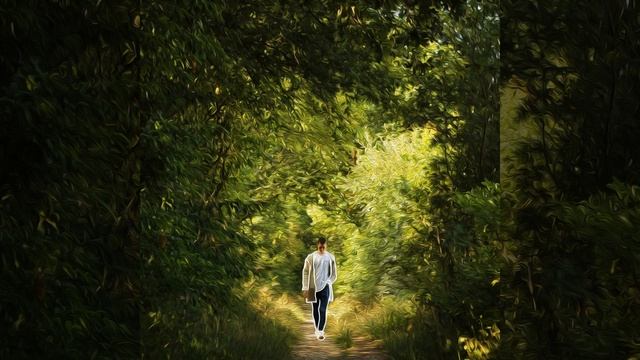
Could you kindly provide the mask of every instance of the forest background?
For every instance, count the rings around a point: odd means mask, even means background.
[[[389,354],[398,359],[640,358],[640,258],[639,166],[640,16],[635,0],[599,2],[573,1],[272,1],[6,1],[0,9],[0,94],[2,130],[0,134],[0,358],[288,358],[299,334],[294,333],[302,262],[319,235],[329,238],[329,250],[337,255],[339,271],[331,327],[341,345],[348,347],[354,334],[381,340]]]

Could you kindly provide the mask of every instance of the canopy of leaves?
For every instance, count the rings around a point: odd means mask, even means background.
[[[0,107],[2,131],[0,135],[0,358],[288,358],[296,335],[263,307],[277,294],[298,294],[302,259],[323,235],[340,263],[336,295],[358,308],[360,331],[381,339],[395,358],[474,359],[501,358],[638,358],[639,317],[634,310],[639,302],[638,148],[633,141],[640,135],[638,9],[635,1],[586,2],[492,1],[200,1],[6,1],[0,11]],[[508,103],[499,124],[499,89]]]

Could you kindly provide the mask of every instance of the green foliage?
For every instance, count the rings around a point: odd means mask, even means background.
[[[143,352],[151,356],[250,356],[230,350],[231,341],[242,341],[248,349],[262,343],[264,353],[283,354],[282,341],[291,338],[269,330],[258,343],[247,324],[232,319],[229,332],[213,331],[210,324],[230,319],[228,314],[242,314],[242,303],[249,299],[234,298],[232,290],[253,273],[265,282],[282,283],[292,292],[299,272],[281,268],[303,252],[296,240],[304,231],[300,226],[299,202],[318,198],[310,189],[318,189],[320,198],[326,185],[322,181],[324,173],[340,170],[347,151],[340,151],[334,143],[321,143],[331,138],[341,141],[342,120],[333,114],[322,118],[319,113],[337,111],[341,104],[335,93],[344,76],[346,46],[361,36],[357,31],[337,44],[331,34],[341,30],[328,21],[333,12],[326,13],[325,4],[319,3],[310,9],[257,1],[243,4],[199,4],[186,8],[156,2],[149,5],[143,24],[149,47],[144,56],[145,69],[159,114],[149,122],[144,134],[146,187],[143,194],[142,221],[145,231],[143,242]],[[367,67],[367,53],[357,62]],[[296,202],[295,193],[305,197]],[[310,55],[322,65],[310,62]]]
[[[348,349],[348,348],[352,347],[353,343],[352,331],[348,328],[344,327],[346,328],[342,328],[340,332],[336,338],[336,342],[344,349]]]
[[[0,162],[2,282],[2,358],[44,357],[127,358],[139,356],[141,339],[144,353],[161,356],[168,342],[173,356],[209,355],[205,340],[210,319],[228,319],[242,310],[241,301],[233,298],[232,289],[256,267],[259,249],[269,251],[268,243],[250,236],[243,223],[268,205],[273,210],[289,205],[277,193],[290,197],[311,185],[321,193],[329,187],[313,175],[287,182],[283,175],[299,166],[346,170],[343,159],[348,159],[352,148],[340,149],[321,142],[329,135],[341,143],[345,129],[337,113],[345,113],[346,97],[339,101],[338,92],[388,83],[370,46],[388,25],[383,15],[360,4],[352,8],[331,1],[308,4],[257,1],[246,3],[176,2],[112,2],[74,3],[59,1],[43,3],[10,1],[3,5],[0,21],[2,26],[1,77],[2,125]],[[274,174],[271,156],[287,161],[290,154],[302,155]],[[319,147],[325,156],[320,162],[311,157]],[[235,320],[239,332],[244,329],[243,320]],[[266,182],[275,192],[260,189]]]
[[[502,71],[505,87],[522,89],[525,93],[520,109],[519,121],[533,126],[540,132],[533,141],[527,141],[519,146],[516,162],[507,162],[514,185],[522,189],[535,189],[541,199],[560,194],[573,200],[581,200],[602,189],[615,177],[625,182],[634,182],[638,172],[638,148],[630,143],[638,135],[637,116],[638,83],[640,76],[635,63],[639,49],[637,34],[630,30],[638,27],[637,4],[617,1],[600,4],[579,3],[564,1],[539,7],[534,2],[502,2],[505,12]]]
[[[156,2],[6,2],[0,13],[0,96],[3,131],[0,135],[0,358],[289,358],[294,337],[288,293],[299,293],[301,261],[322,234],[340,263],[336,295],[359,312],[340,310],[337,341],[347,349],[365,330],[397,358],[470,359],[505,358],[639,358],[637,305],[640,300],[638,150],[633,142],[639,135],[638,10],[636,2],[502,1],[501,42],[496,1],[417,2],[413,1],[355,2],[326,1]],[[516,89],[505,118],[509,148],[499,164],[498,71],[504,95]]]
[[[637,320],[628,310],[637,297],[634,274],[637,270],[637,259],[634,254],[637,230],[637,187],[615,182],[609,186],[613,193],[601,192],[582,202],[557,201],[546,203],[545,215],[550,221],[537,231],[525,230],[521,216],[528,212],[529,220],[538,205],[532,203],[515,205],[515,199],[510,195],[503,216],[517,216],[505,222],[501,236],[509,239],[502,255],[506,266],[501,270],[500,299],[505,314],[500,356],[522,358],[542,353],[555,358],[565,358],[569,353],[588,358],[603,358],[615,354],[619,357],[631,356],[639,351],[630,339],[637,337],[635,324]],[[562,349],[551,349],[550,342],[562,343]]]
[[[338,181],[342,194],[334,201],[335,207],[308,206],[313,230],[341,240],[340,277],[341,285],[336,287],[338,295],[349,295],[377,310],[367,314],[372,335],[383,339],[387,349],[397,358],[457,358],[466,352],[469,357],[481,358],[498,347],[500,332],[496,324],[501,320],[501,312],[495,306],[502,262],[498,261],[500,241],[497,235],[501,228],[500,193],[495,184],[498,175],[497,138],[497,28],[496,4],[466,4],[455,16],[445,11],[437,13],[441,22],[440,35],[427,42],[396,50],[394,60],[388,62],[389,69],[402,80],[395,88],[396,114],[388,118],[415,125],[411,130],[392,126],[378,128],[379,135],[364,134],[359,141],[361,149],[352,170]],[[392,304],[415,299],[411,311],[393,312]],[[399,41],[413,24],[405,23],[389,33]],[[488,179],[486,187],[480,187],[481,182]]]
[[[419,211],[425,219],[418,242],[405,251],[416,259],[415,271],[419,274],[409,287],[417,299],[416,314],[412,321],[416,337],[408,341],[416,359],[427,356],[438,359],[458,358],[465,355],[476,358],[474,352],[478,344],[490,352],[498,342],[491,330],[501,316],[496,304],[497,291],[494,285],[502,264],[495,260],[500,248],[497,237],[499,215],[490,211],[499,207],[499,193],[493,183],[498,180],[498,106],[497,79],[499,55],[497,46],[498,32],[497,4],[492,2],[468,2],[456,19],[445,12],[440,13],[444,24],[441,37],[420,50],[417,61],[412,69],[420,86],[413,104],[418,109],[425,109],[421,122],[434,129],[434,146],[440,150],[438,156],[431,159],[424,173],[430,186],[411,193]],[[429,338],[428,342],[417,343],[421,338]],[[479,185],[488,180],[484,188]]]
[[[150,320],[147,324],[149,328],[145,333],[144,356],[152,358],[199,358],[231,359],[273,358],[286,359],[290,358],[290,348],[295,335],[281,324],[271,319],[267,319],[262,310],[251,307],[244,300],[223,306],[193,302],[187,305],[169,304],[159,311],[147,314]],[[175,311],[176,306],[183,306],[185,312],[179,313]],[[163,313],[167,308],[171,313]]]
[[[0,252],[2,261],[0,283],[0,358],[132,358],[139,353],[138,311],[136,305],[139,296],[138,277],[139,259],[137,254],[139,165],[137,160],[141,127],[138,91],[137,34],[131,22],[137,12],[137,3],[128,1],[115,1],[108,4],[58,2],[4,1],[0,15],[1,32],[0,71],[1,132],[0,136]]]
[[[492,1],[469,1],[459,8],[459,16],[453,16],[449,11],[438,11],[438,19],[442,23],[439,35],[399,53],[395,61],[404,69],[405,82],[396,90],[405,96],[399,108],[407,124],[425,124],[436,131],[436,141],[443,146],[442,172],[447,174],[455,187],[462,191],[468,190],[484,179],[497,180],[499,105],[498,94],[499,50],[498,46],[499,30],[497,3]]]
[[[531,130],[516,140],[510,156],[503,163],[507,206],[504,216],[504,235],[508,241],[507,268],[503,270],[501,298],[505,313],[503,339],[499,353],[501,358],[632,358],[639,353],[635,344],[637,320],[627,309],[635,295],[636,281],[620,272],[634,274],[637,260],[623,257],[622,253],[632,253],[636,245],[637,222],[629,219],[635,218],[634,185],[638,177],[637,148],[630,143],[639,131],[636,107],[640,78],[634,63],[638,50],[637,35],[629,30],[638,26],[637,6],[634,2],[580,3],[562,1],[545,4],[515,1],[501,3],[504,10],[502,71],[505,89],[516,88],[523,95],[518,104],[519,116],[507,120]]]
[[[391,136],[381,140],[377,146],[369,148],[358,158],[358,163],[340,185],[348,199],[348,208],[352,214],[345,220],[329,220],[326,227],[320,219],[314,219],[314,226],[322,227],[322,232],[343,237],[343,251],[350,256],[343,264],[346,282],[345,292],[352,290],[361,295],[361,300],[374,299],[377,293],[395,292],[405,286],[397,286],[410,279],[415,260],[405,253],[419,240],[421,232],[427,224],[427,218],[423,216],[414,198],[414,193],[424,191],[427,185],[423,174],[430,158],[434,156],[430,145],[432,134],[423,128]],[[354,225],[343,224],[351,219],[356,220]],[[351,236],[346,237],[348,229],[352,229]]]
[[[436,323],[432,321],[427,324],[421,322],[428,319],[421,312],[421,308],[413,301],[400,297],[382,297],[369,312],[367,328],[373,336],[384,340],[385,349],[396,358],[409,359],[420,359],[424,353],[437,348]]]
[[[322,1],[300,6],[290,3],[253,2],[226,4],[198,3],[188,7],[160,2],[149,3],[142,19],[146,47],[141,60],[153,115],[146,125],[142,139],[145,147],[142,172],[145,183],[141,210],[144,233],[142,240],[143,269],[142,336],[144,354],[152,357],[225,356],[249,356],[229,350],[231,339],[240,340],[243,331],[252,332],[228,315],[241,313],[246,294],[235,298],[233,290],[251,276],[279,291],[299,291],[299,269],[291,266],[302,258],[316,234],[308,228],[311,220],[305,211],[310,205],[331,206],[328,200],[338,192],[331,182],[336,173],[347,174],[355,155],[356,139],[370,120],[366,114],[372,106],[352,91],[368,89],[374,94],[387,91],[390,76],[367,44],[384,41],[376,38],[388,25],[381,13],[363,6],[351,7]],[[283,354],[281,340],[291,337],[267,331],[261,343],[266,353]],[[212,330],[211,323],[231,319],[229,333]],[[258,341],[251,336],[244,340],[248,348]],[[340,250],[339,241],[333,249]]]

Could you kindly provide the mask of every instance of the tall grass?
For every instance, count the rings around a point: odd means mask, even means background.
[[[353,339],[352,332],[350,328],[346,326],[342,326],[339,331],[338,335],[336,338],[336,343],[341,347],[344,349],[347,349],[353,346]]]
[[[213,358],[209,355],[223,355],[219,358],[232,359],[291,359],[290,348],[296,336],[275,319],[270,319],[258,310],[248,306],[242,311],[218,318],[212,338],[216,341],[216,350],[222,351],[209,351],[206,358]]]
[[[409,300],[395,297],[384,297],[370,308],[367,312],[365,327],[372,337],[381,339],[386,350],[392,357],[400,359],[416,359],[415,344],[416,346],[415,329],[412,319],[415,312],[415,308]]]
[[[363,337],[373,340],[381,340],[384,347],[394,358],[409,359],[415,358],[413,348],[415,340],[412,334],[411,318],[415,312],[410,301],[393,297],[385,297],[369,306],[362,304],[356,300],[347,296],[338,297],[330,312],[334,316],[329,316],[329,326],[337,332],[336,341],[342,348],[348,348],[352,346],[355,337]]]
[[[150,313],[145,317],[143,335],[143,358],[164,359],[292,359],[291,347],[296,340],[295,323],[296,313],[292,311],[286,295],[276,296],[269,290],[254,283],[233,290],[233,300],[223,305],[205,305],[201,303],[179,309],[177,305],[169,302],[164,304],[162,310]]]
[[[345,349],[352,346],[354,337],[363,336],[371,340],[381,340],[383,347],[392,358],[414,360],[435,354],[443,345],[438,343],[440,338],[437,324],[428,308],[418,306],[414,301],[407,297],[397,296],[388,296],[379,298],[370,305],[366,306],[353,299],[342,297],[338,300],[332,310],[334,316],[329,318],[330,326],[336,329],[337,335],[336,342]],[[444,346],[451,350],[451,356],[476,360],[488,359],[492,350],[498,345],[495,339],[499,339],[499,331],[496,327],[480,331],[481,338],[465,337],[448,339]],[[463,348],[465,353],[456,354],[454,347],[456,341]]]

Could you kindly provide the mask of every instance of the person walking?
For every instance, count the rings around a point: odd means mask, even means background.
[[[305,259],[302,274],[302,289],[306,302],[312,304],[312,312],[315,328],[315,335],[318,340],[324,340],[325,336],[324,332],[326,324],[326,316],[328,303],[333,301],[333,292],[332,285],[337,278],[337,270],[336,261],[334,255],[327,251],[327,240],[323,237],[319,237],[317,243],[317,250],[309,254]]]

